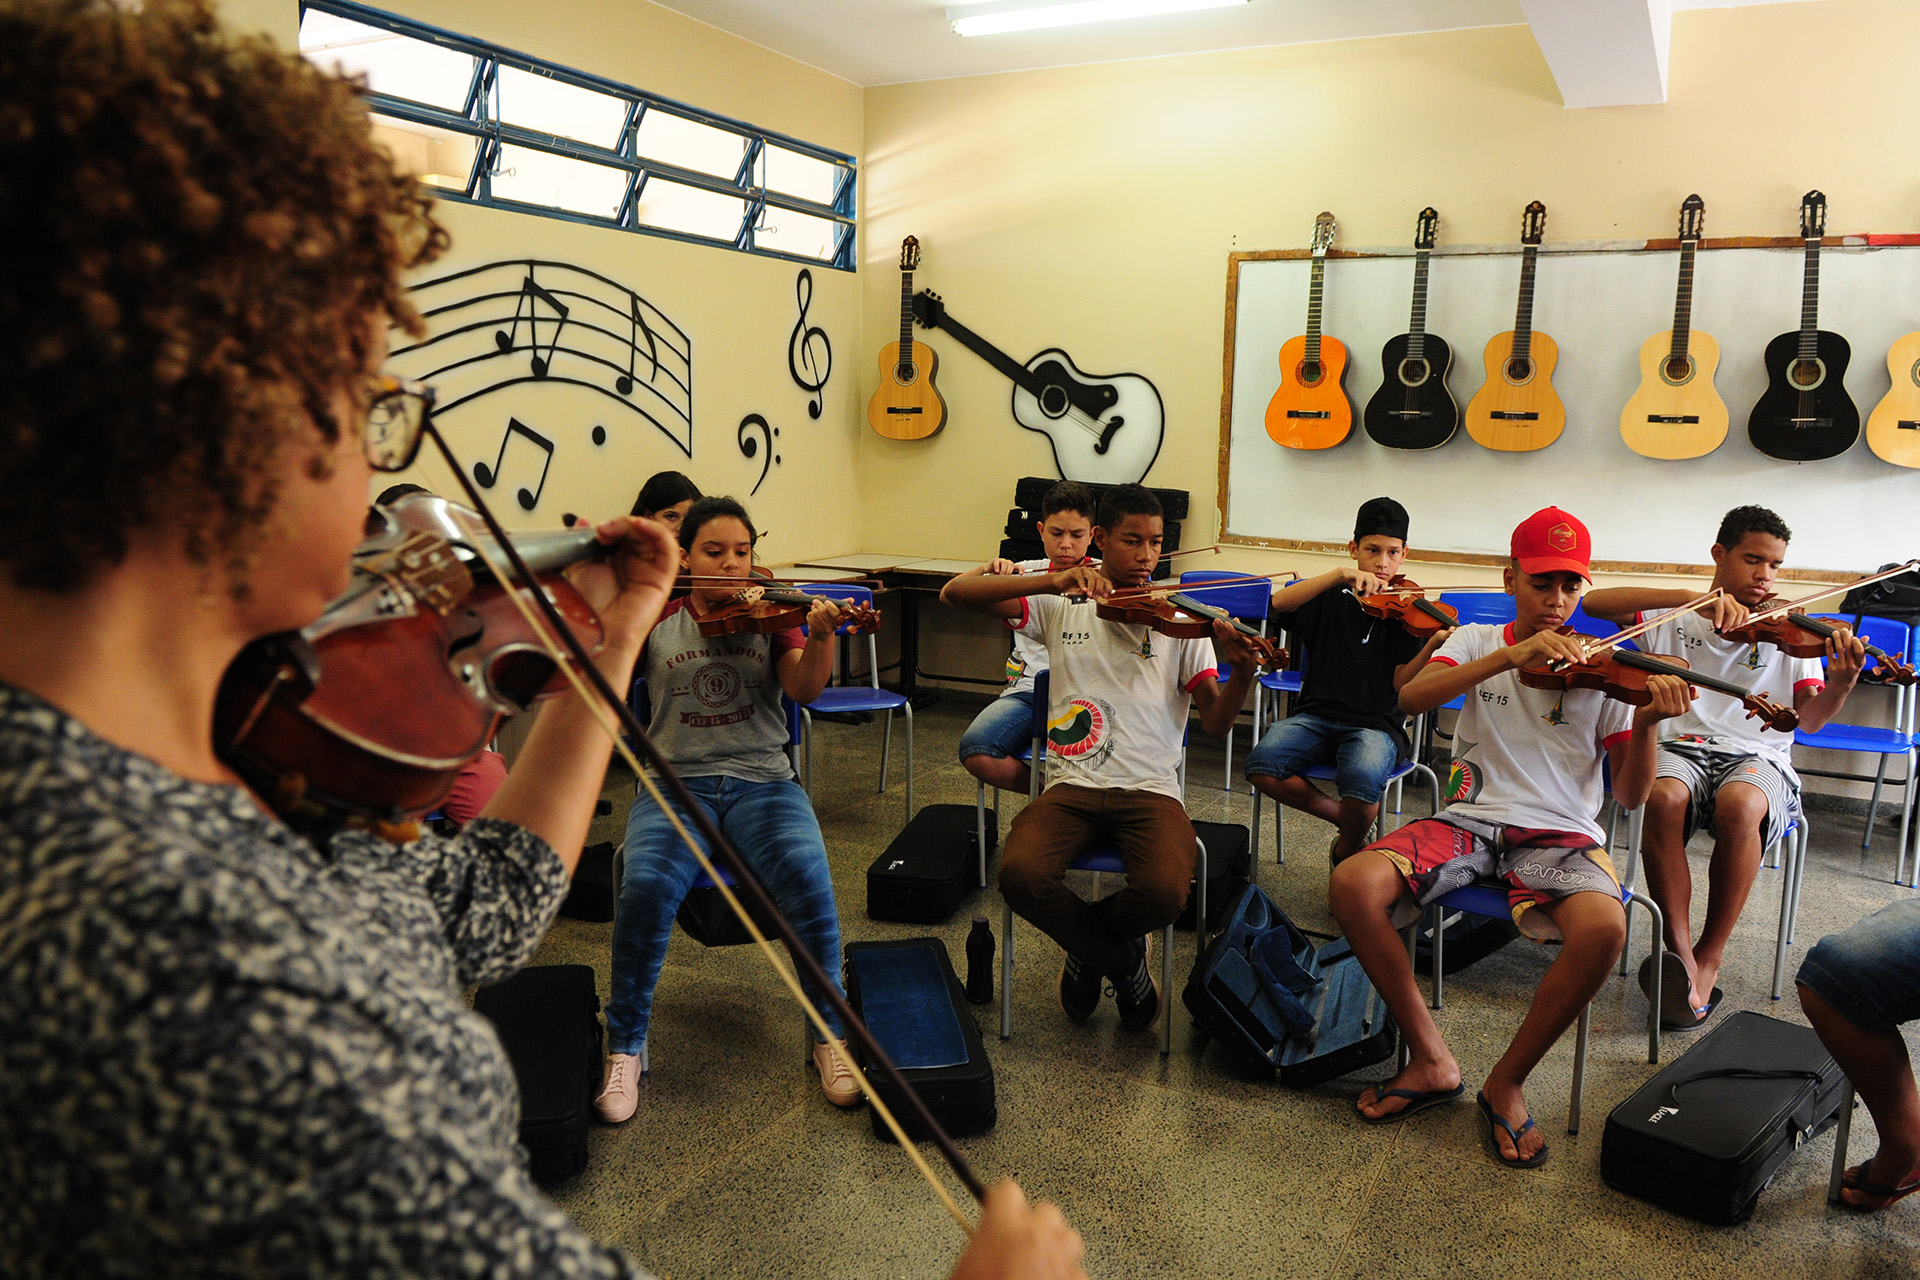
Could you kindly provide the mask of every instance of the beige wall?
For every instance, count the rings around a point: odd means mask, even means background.
[[[857,426],[865,421],[854,383],[861,356],[859,281],[854,274],[814,266],[809,322],[828,330],[835,358],[820,420],[807,416],[807,396],[788,375],[787,344],[798,313],[795,291],[799,264],[546,218],[448,203],[438,211],[453,233],[453,249],[425,277],[508,258],[548,259],[585,266],[639,292],[689,333],[694,351],[693,457],[654,429],[607,406],[609,400],[554,387],[522,387],[449,414],[445,426],[462,460],[493,463],[509,414],[538,427],[558,444],[546,490],[534,512],[523,512],[509,492],[535,478],[531,453],[509,458],[509,473],[493,495],[509,527],[555,527],[562,511],[602,517],[626,512],[643,478],[659,468],[685,470],[708,492],[735,492],[769,533],[762,552],[773,561],[845,551],[862,543],[861,508],[852,491]],[[501,0],[388,0],[393,11],[858,156],[862,143],[862,96],[858,87],[653,4],[587,0],[556,8]],[[228,21],[294,40],[298,9],[295,0],[226,0]],[[745,457],[738,425],[752,411],[779,429],[776,464],[750,500],[765,454]],[[449,494],[452,482],[431,462],[413,478]],[[608,426],[605,446],[590,445],[590,428]]]
[[[953,313],[1018,359],[1059,344],[1090,370],[1146,372],[1167,402],[1168,439],[1148,483],[1191,490],[1196,512],[1185,543],[1200,546],[1214,535],[1226,256],[1232,250],[1303,247],[1319,209],[1334,210],[1345,247],[1403,244],[1422,205],[1438,206],[1448,242],[1513,242],[1525,202],[1544,200],[1555,240],[1671,236],[1679,197],[1697,189],[1707,200],[1709,234],[1792,234],[1799,194],[1817,184],[1830,196],[1834,232],[1910,230],[1920,218],[1920,182],[1903,129],[1906,64],[1920,41],[1920,7],[1900,0],[1830,1],[1676,13],[1673,24],[1670,98],[1667,105],[1566,111],[1528,29],[1515,27],[1242,51],[874,88],[866,93],[865,326],[876,347],[893,322],[897,277],[888,269],[902,234],[917,234],[926,249],[920,284],[941,291]],[[952,420],[943,435],[919,445],[861,435],[861,476],[869,545],[959,556],[991,551],[1018,475],[1052,473],[1045,439],[1012,423],[1006,382],[950,339],[934,334]],[[1236,550],[1221,563],[1264,570],[1329,564],[1310,556]],[[1479,335],[1460,335],[1463,392],[1477,384]],[[1704,563],[1706,547],[1675,543],[1670,559]],[[1525,494],[1499,493],[1517,519],[1535,506]],[[1706,492],[1701,500],[1717,510],[1739,495]],[[1486,455],[1488,486],[1499,484],[1500,458]],[[878,376],[869,361],[861,369],[863,397]]]

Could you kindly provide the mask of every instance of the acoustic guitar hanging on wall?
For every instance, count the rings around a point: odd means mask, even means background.
[[[1554,443],[1565,427],[1565,409],[1550,380],[1557,360],[1557,345],[1549,335],[1532,328],[1535,274],[1539,247],[1543,241],[1546,208],[1536,200],[1524,209],[1522,229],[1522,260],[1515,328],[1488,341],[1484,353],[1486,380],[1470,401],[1466,414],[1467,433],[1479,444],[1497,451],[1534,451]]]
[[[946,403],[934,383],[939,366],[936,352],[925,343],[916,343],[913,336],[913,274],[920,262],[920,244],[911,234],[902,241],[899,265],[901,276],[899,339],[884,346],[879,354],[880,380],[867,409],[870,426],[879,434],[890,439],[915,440],[928,438],[941,430],[946,420]]]
[[[1351,431],[1353,413],[1342,384],[1349,359],[1343,343],[1321,333],[1325,258],[1333,244],[1337,224],[1331,212],[1321,212],[1316,219],[1310,250],[1312,259],[1306,332],[1283,343],[1278,356],[1282,379],[1267,408],[1264,422],[1270,438],[1284,447],[1309,450],[1330,448],[1342,442]]]
[[[1388,340],[1382,351],[1383,382],[1364,410],[1364,425],[1368,436],[1381,445],[1397,449],[1422,450],[1440,447],[1453,437],[1459,424],[1459,409],[1445,383],[1451,366],[1451,346],[1425,328],[1430,254],[1436,242],[1439,214],[1430,206],[1418,214],[1414,244],[1415,268],[1409,330]]]
[[[1890,389],[1869,416],[1865,432],[1868,444],[1876,456],[1895,465],[1912,468],[1920,467],[1920,331],[1898,338],[1890,349],[1887,361],[1891,384]]]
[[[1763,357],[1770,382],[1750,415],[1749,437],[1756,449],[1777,459],[1798,461],[1828,459],[1846,451],[1859,438],[1859,411],[1843,386],[1851,349],[1844,337],[1818,328],[1818,285],[1819,253],[1826,222],[1826,202],[1823,193],[1815,189],[1802,197],[1799,232],[1805,243],[1801,326],[1798,330],[1782,333],[1769,342]]]
[[[1704,229],[1704,201],[1695,193],[1684,200],[1679,219],[1680,263],[1672,330],[1652,335],[1643,344],[1639,355],[1640,383],[1621,414],[1621,433],[1626,445],[1639,455],[1657,459],[1674,460],[1700,457],[1718,448],[1728,433],[1729,413],[1713,384],[1720,351],[1712,335],[1692,329],[1690,318],[1695,257]]]
[[[1012,410],[1018,425],[1049,438],[1059,473],[1065,479],[1105,484],[1141,482],[1157,457],[1164,435],[1164,405],[1155,385],[1139,374],[1090,375],[1081,370],[1062,349],[1046,348],[1022,365],[951,317],[937,293],[922,291],[913,298],[914,316],[923,327],[943,329],[1013,383]]]

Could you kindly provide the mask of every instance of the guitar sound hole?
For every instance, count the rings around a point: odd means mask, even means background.
[[[1508,361],[1505,368],[1506,377],[1510,381],[1516,383],[1522,383],[1527,381],[1531,378],[1533,371],[1531,360],[1515,358]]]
[[[1298,368],[1299,380],[1304,385],[1315,385],[1322,379],[1322,366],[1317,362],[1303,362]]]
[[[1795,360],[1789,367],[1788,376],[1793,385],[1803,390],[1810,390],[1820,385],[1824,380],[1825,372],[1823,362],[1817,360]]]
[[[1430,377],[1430,368],[1427,361],[1409,359],[1402,362],[1399,369],[1399,377],[1403,384],[1409,387],[1421,386]]]
[[[1664,367],[1664,375],[1667,381],[1677,384],[1687,382],[1692,374],[1692,363],[1691,358],[1676,358],[1667,360]]]
[[[917,369],[915,365],[909,362],[904,362],[896,366],[895,375],[897,382],[903,385],[911,385],[917,378]]]
[[[1057,418],[1063,416],[1069,408],[1069,401],[1064,389],[1056,385],[1047,386],[1038,398],[1042,411],[1050,418]]]
[[[1918,386],[1920,386],[1920,360],[1916,360],[1910,369],[1909,375],[1911,380]]]

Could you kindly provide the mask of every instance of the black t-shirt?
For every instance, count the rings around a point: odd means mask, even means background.
[[[1340,724],[1373,728],[1392,734],[1403,756],[1409,752],[1393,679],[1394,671],[1417,655],[1423,643],[1398,623],[1365,614],[1348,587],[1342,586],[1322,592],[1289,615],[1279,615],[1280,624],[1291,633],[1295,664],[1305,663],[1302,689],[1295,701],[1294,713],[1316,715]]]

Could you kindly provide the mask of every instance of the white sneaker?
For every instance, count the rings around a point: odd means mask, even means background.
[[[861,1101],[862,1094],[853,1070],[848,1064],[847,1045],[843,1039],[832,1042],[842,1051],[837,1055],[827,1043],[815,1043],[812,1048],[813,1061],[819,1073],[824,1094],[829,1102],[836,1106],[844,1108],[855,1106]]]
[[[602,1086],[594,1099],[595,1108],[601,1118],[609,1123],[619,1124],[631,1118],[637,1108],[638,1096],[638,1077],[646,1071],[646,1060],[644,1051],[640,1054],[611,1054],[607,1057]]]

